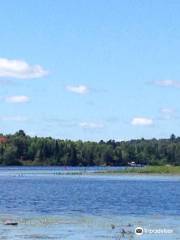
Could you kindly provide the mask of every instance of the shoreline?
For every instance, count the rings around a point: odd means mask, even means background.
[[[75,175],[80,176],[103,176],[107,175],[126,176],[126,175],[133,176],[147,176],[152,175],[157,176],[155,175],[176,176],[180,176],[180,166],[173,166],[167,165],[165,166],[155,166],[133,167],[124,167],[115,169],[111,169],[107,167],[107,169],[96,169],[85,167],[80,168],[76,167],[73,170],[69,165],[69,170],[68,167],[62,167],[58,168],[58,166],[38,166],[40,167],[34,166],[3,166],[2,169],[7,169],[7,171],[13,171],[11,172],[20,176],[23,175],[38,175],[36,174],[45,175],[66,176],[71,176]],[[36,169],[32,168],[36,167]]]

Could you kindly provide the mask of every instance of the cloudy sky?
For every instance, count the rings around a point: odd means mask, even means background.
[[[114,139],[121,140],[135,138],[169,137],[170,134],[180,135],[180,107],[179,103],[180,89],[180,1],[173,0],[155,0],[149,1],[133,0],[100,0],[96,1],[72,0],[31,0],[27,1],[15,0],[1,1],[0,12],[0,133],[12,133],[23,128],[29,135],[48,136],[65,139],[100,140]]]

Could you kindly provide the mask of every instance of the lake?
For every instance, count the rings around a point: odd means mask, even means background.
[[[0,240],[42,239],[46,240],[51,239],[83,240],[128,239],[180,239],[180,176],[167,176],[159,175],[154,176],[122,175],[93,175],[93,172],[99,171],[101,168],[69,168],[47,167],[5,167],[0,169]],[[134,232],[136,227],[142,227],[146,232],[141,236],[137,236]],[[19,222],[18,226],[5,226],[4,223],[7,220]],[[82,175],[67,174],[77,171],[83,173]],[[152,232],[157,230],[165,232],[157,233]],[[64,174],[58,174],[59,172]]]

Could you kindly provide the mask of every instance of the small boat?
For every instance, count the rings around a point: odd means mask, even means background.
[[[133,160],[132,162],[128,162],[128,165],[132,167],[135,167],[136,165],[136,164]]]

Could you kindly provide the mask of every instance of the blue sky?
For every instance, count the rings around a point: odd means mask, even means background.
[[[12,133],[23,128],[29,135],[48,136],[65,139],[100,140],[114,139],[121,140],[135,138],[169,137],[172,132],[180,136],[180,108],[179,104],[180,88],[180,74],[179,70],[180,62],[180,1],[171,0],[167,1],[115,0],[111,1],[107,0],[89,1],[80,0],[74,1],[45,0],[15,1],[6,0],[1,2],[0,13],[0,113],[0,133]]]

